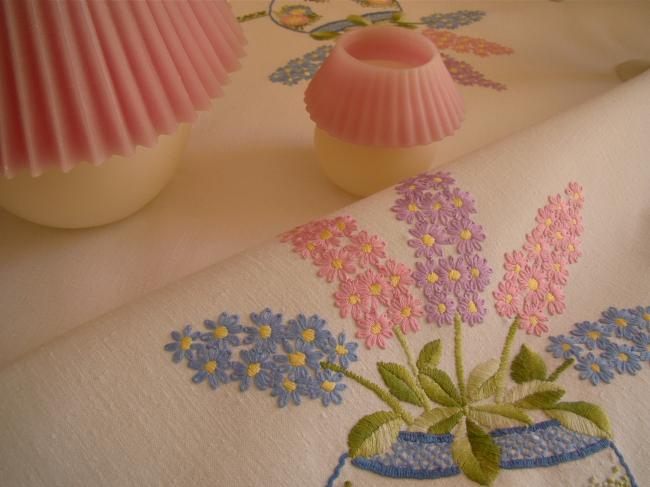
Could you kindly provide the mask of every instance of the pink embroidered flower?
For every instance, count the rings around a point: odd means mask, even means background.
[[[561,287],[555,284],[550,284],[546,292],[545,298],[545,302],[547,310],[550,315],[559,315],[563,313],[566,309],[565,298],[564,293]]]
[[[536,220],[539,224],[543,226],[545,230],[544,234],[549,234],[552,228],[558,220],[558,213],[549,206],[546,206],[538,210],[538,214]]]
[[[369,309],[369,298],[360,292],[360,284],[355,280],[347,279],[340,282],[339,291],[335,293],[335,300],[336,306],[340,308],[340,314],[342,318],[346,318],[350,314],[354,320],[359,320]]]
[[[523,247],[527,254],[527,259],[535,263],[541,263],[546,257],[546,255],[552,250],[547,239],[544,234],[544,227],[538,227],[533,230],[532,234],[526,236],[526,243]]]
[[[332,225],[323,225],[316,233],[315,240],[320,243],[323,249],[338,247],[340,244],[340,236],[342,235],[336,227]]]
[[[456,315],[456,303],[450,296],[434,296],[428,300],[428,303],[424,306],[427,314],[426,318],[429,323],[433,322],[439,326],[444,325],[449,325],[453,324],[455,313]]]
[[[561,285],[566,285],[569,273],[568,268],[568,262],[566,254],[562,252],[551,252],[547,260],[543,263],[543,267],[546,273],[550,283]]]
[[[504,267],[506,269],[505,280],[508,281],[517,281],[521,272],[523,268],[526,264],[526,259],[524,253],[520,251],[512,251],[511,253],[507,253],[503,256],[505,260]]]
[[[417,318],[423,315],[423,310],[422,303],[409,294],[396,294],[391,301],[391,306],[388,311],[391,322],[396,325],[399,325],[404,333],[420,331],[420,327],[418,323]]]
[[[346,280],[349,274],[354,273],[356,269],[352,263],[352,259],[348,252],[344,249],[339,248],[325,251],[319,254],[314,257],[314,263],[320,267],[317,275],[325,278],[327,282],[331,282],[336,278],[339,280]]]
[[[443,288],[449,292],[453,292],[457,296],[463,296],[467,289],[469,277],[469,270],[462,256],[455,258],[451,256],[439,260],[439,267],[441,271],[440,280]]]
[[[358,329],[355,337],[364,339],[367,348],[372,348],[376,345],[385,350],[387,344],[386,340],[393,337],[393,333],[390,321],[386,313],[379,315],[374,308],[364,314],[357,323]]]
[[[385,249],[385,244],[378,236],[374,235],[369,236],[366,231],[361,231],[355,236],[350,237],[353,243],[345,247],[352,255],[356,257],[358,262],[361,267],[367,267],[369,264],[378,265],[380,260],[386,257]]]
[[[565,193],[569,198],[569,204],[573,207],[578,208],[582,208],[584,203],[584,198],[583,189],[581,185],[576,182],[570,182],[566,191],[565,189]]]
[[[472,213],[476,213],[475,202],[471,195],[467,192],[464,191],[459,188],[454,188],[449,195],[449,199],[452,208],[460,217],[469,217]]]
[[[424,262],[416,262],[415,266],[416,268],[413,274],[417,286],[423,289],[424,294],[428,297],[430,297],[436,294],[444,294],[441,279],[441,270],[435,262],[431,261],[426,261]]]
[[[485,301],[477,294],[469,293],[460,299],[459,304],[458,311],[463,321],[473,326],[482,322],[486,312]]]
[[[359,285],[359,291],[364,298],[369,302],[371,308],[379,306],[382,304],[388,306],[390,300],[392,296],[392,288],[388,281],[380,274],[371,269],[370,268],[356,278]]]
[[[304,259],[315,256],[324,250],[323,242],[313,238],[305,238],[299,237],[295,239],[293,251],[297,253]]]
[[[492,272],[492,270],[489,266],[487,260],[479,255],[465,255],[465,262],[469,270],[468,283],[468,289],[473,292],[482,292],[489,283]]]
[[[338,230],[341,234],[348,237],[352,235],[357,229],[357,223],[355,219],[349,216],[339,216],[334,218],[333,224]]]
[[[548,331],[548,325],[547,327],[548,318],[543,312],[532,309],[521,314],[520,329],[525,330],[529,334],[536,334],[534,335],[539,336]]]
[[[449,221],[449,242],[455,244],[457,252],[463,254],[469,254],[481,250],[481,244],[485,239],[485,235],[481,226],[466,218]]]
[[[386,261],[385,265],[379,268],[380,273],[387,279],[393,289],[402,293],[408,293],[408,287],[415,282],[411,274],[411,270],[403,264],[394,262],[394,260],[390,259]]]
[[[548,236],[548,239],[554,251],[561,251],[565,250],[568,243],[569,232],[567,231],[566,222],[563,220],[556,223],[552,228]]]
[[[526,265],[520,274],[518,281],[520,291],[525,295],[524,300],[526,303],[530,302],[533,306],[537,306],[544,301],[548,285],[547,277],[541,265]]]
[[[579,240],[575,237],[569,237],[566,246],[566,251],[567,259],[570,264],[574,264],[578,261],[582,254],[580,250],[580,244]]]
[[[416,238],[408,240],[408,245],[416,249],[415,253],[416,257],[424,257],[428,259],[433,259],[437,255],[442,256],[442,245],[447,244],[447,237],[442,227],[428,223],[418,223],[415,228],[408,231]]]
[[[584,229],[582,222],[582,217],[579,208],[569,208],[566,213],[566,227],[567,233],[571,236],[575,237],[579,237],[583,233]]]
[[[548,197],[549,205],[551,209],[559,214],[565,214],[568,207],[568,203],[564,200],[560,194],[556,194],[556,195]]]
[[[518,313],[521,306],[521,299],[519,287],[514,281],[505,281],[498,284],[498,289],[493,292],[493,296],[495,300],[495,306],[499,315],[503,317],[514,318]]]
[[[412,224],[415,220],[419,220],[422,214],[424,208],[422,200],[422,194],[418,192],[413,192],[411,193],[406,193],[403,198],[399,199],[391,209],[395,213],[398,220],[403,220],[410,224]]]

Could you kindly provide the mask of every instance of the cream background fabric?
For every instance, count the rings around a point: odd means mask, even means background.
[[[312,148],[312,129],[302,99],[306,82],[290,87],[269,82],[268,75],[284,63],[324,44],[301,34],[278,27],[265,17],[242,24],[249,42],[242,69],[234,74],[224,97],[215,101],[213,111],[203,114],[195,125],[184,163],[172,182],[155,201],[133,217],[107,227],[78,231],[53,230],[26,223],[0,210],[0,325],[4,339],[0,343],[0,364],[6,364],[89,320],[204,267],[264,241],[287,228],[343,207],[354,199],[329,183],[318,170]],[[439,143],[439,161],[450,161],[620,84],[613,71],[618,63],[635,58],[650,58],[648,35],[649,2],[444,2],[404,0],[405,19],[412,20],[434,13],[476,8],[488,12],[481,21],[454,31],[460,35],[480,37],[512,47],[516,52],[509,56],[481,57],[452,53],[457,58],[471,63],[489,78],[506,84],[509,90],[501,92],[475,87],[459,87],[467,106],[467,117],[459,133]],[[269,1],[233,1],[236,15],[267,9]],[[362,11],[352,0],[330,0],[330,4],[341,11],[339,18]],[[311,2],[318,12],[320,4]]]
[[[316,267],[293,254],[287,245],[274,240],[112,312],[54,341],[0,371],[0,477],[7,486],[134,486],[179,485],[267,486],[324,485],[345,445],[348,430],[362,416],[384,407],[366,391],[350,383],[342,406],[325,408],[315,401],[279,410],[267,392],[240,393],[233,383],[216,391],[191,383],[191,370],[173,364],[162,348],[171,330],[217,316],[223,310],[244,315],[268,306],[290,318],[299,312],[318,313],[327,318],[333,332],[355,329],[352,321],[340,319],[332,303],[333,286],[316,277]],[[521,245],[547,195],[562,191],[568,181],[577,180],[585,187],[583,258],[572,267],[567,293],[568,312],[550,321],[552,334],[568,333],[574,321],[595,320],[606,306],[632,307],[650,302],[650,220],[649,165],[650,77],[648,73],[584,105],[445,166],[477,200],[479,220],[488,235],[484,252],[496,271],[491,290],[500,278],[503,253]],[[569,390],[567,397],[600,403],[611,418],[615,439],[641,486],[648,484],[650,473],[646,452],[650,426],[647,416],[650,376],[646,365],[636,377],[618,376],[612,385],[596,387],[577,379],[576,371],[567,371],[560,381]],[[354,216],[362,227],[385,238],[391,255],[409,264],[414,261],[405,226],[389,210],[397,196],[391,188],[339,211]],[[495,485],[584,485],[593,473],[605,468],[609,458],[594,459],[550,469],[507,472]],[[486,324],[465,330],[466,369],[497,354],[508,326],[490,308]],[[351,369],[377,379],[375,361],[403,361],[395,340],[388,351],[359,349],[360,360]],[[451,370],[452,329],[427,326],[410,340],[416,349],[436,336],[444,342],[443,368]],[[365,478],[353,485],[394,485],[384,479],[350,470],[340,480]],[[557,365],[544,349],[549,341],[519,334],[516,344],[524,342]],[[439,485],[470,485],[459,477],[435,482]],[[421,485],[420,481],[401,481],[395,485]]]

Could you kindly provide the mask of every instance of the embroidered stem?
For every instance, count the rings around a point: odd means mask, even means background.
[[[410,413],[403,409],[399,401],[395,398],[387,391],[369,380],[340,366],[327,361],[325,361],[320,363],[321,367],[340,373],[373,392],[383,401],[409,425],[410,425],[415,421]]]
[[[259,11],[255,12],[243,15],[237,17],[237,21],[241,23],[259,18],[264,17],[267,15],[267,11]]]
[[[513,321],[509,329],[500,358],[499,367],[496,373],[496,402],[499,403],[503,402],[504,388],[505,376],[509,360],[511,350],[515,335],[519,326],[520,319],[518,314]]]
[[[464,374],[464,369],[462,351],[462,333],[461,326],[462,324],[460,315],[456,314],[454,318],[455,353],[455,361],[457,380],[463,407],[467,404]]]
[[[553,382],[558,379],[561,374],[567,369],[574,364],[575,360],[574,358],[570,358],[563,361],[549,376],[546,380],[550,382]]]
[[[415,391],[423,405],[425,411],[429,411],[433,408],[431,402],[419,383],[419,371],[417,366],[411,349],[407,339],[400,326],[399,325],[392,328],[407,358],[408,364],[416,380],[417,389]]]

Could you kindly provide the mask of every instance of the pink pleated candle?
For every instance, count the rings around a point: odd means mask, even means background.
[[[306,109],[316,125],[315,147],[323,169],[333,182],[353,194],[366,195],[424,171],[432,167],[434,142],[452,134],[459,128],[464,116],[463,101],[435,45],[421,34],[394,26],[371,26],[347,32],[340,37],[331,53],[310,83],[305,94]]]
[[[172,175],[198,111],[210,109],[213,99],[223,94],[223,85],[228,83],[228,73],[238,68],[245,40],[241,29],[225,0],[148,0],[98,1],[0,0],[0,205],[25,218],[49,225],[69,227],[92,226],[121,218],[141,207],[159,192]],[[111,211],[117,193],[123,200]],[[19,195],[29,195],[27,207]],[[39,204],[48,209],[40,215]]]

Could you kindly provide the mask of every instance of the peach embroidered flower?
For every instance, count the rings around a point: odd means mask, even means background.
[[[403,294],[408,293],[408,287],[412,285],[415,282],[412,276],[411,270],[405,264],[398,263],[391,259],[387,260],[385,265],[379,268],[380,273],[387,279],[393,289]]]
[[[347,279],[350,274],[354,273],[356,269],[352,263],[352,259],[348,252],[344,249],[339,248],[322,252],[314,257],[314,263],[320,267],[317,275],[325,278],[327,282],[332,282],[335,278],[342,281]]]
[[[391,306],[388,311],[391,322],[395,325],[399,325],[404,333],[420,331],[420,327],[418,323],[417,318],[423,315],[424,312],[421,301],[410,295],[405,295],[396,293],[391,302]]]
[[[358,289],[361,294],[369,303],[371,307],[378,307],[382,304],[388,306],[389,303],[392,296],[392,288],[387,280],[380,274],[371,269],[367,269],[363,274],[359,275],[356,279],[359,285]]]
[[[357,323],[358,330],[355,337],[363,339],[367,348],[372,348],[375,346],[385,349],[387,345],[387,340],[394,336],[391,323],[386,313],[379,315],[375,309],[370,309]]]
[[[339,291],[335,293],[335,300],[336,306],[340,308],[340,314],[342,318],[346,318],[350,314],[354,320],[360,319],[369,309],[369,300],[366,295],[362,294],[360,291],[360,284],[355,280],[347,279],[340,282]]]
[[[385,249],[385,244],[378,236],[372,235],[370,237],[366,231],[361,231],[355,236],[351,237],[352,242],[353,243],[345,247],[357,260],[357,261],[361,267],[366,267],[370,265],[378,265],[380,260],[386,257]]]
[[[514,318],[517,314],[521,306],[519,288],[515,281],[506,281],[498,283],[498,289],[493,294],[495,301],[495,306],[498,314],[503,317]]]

